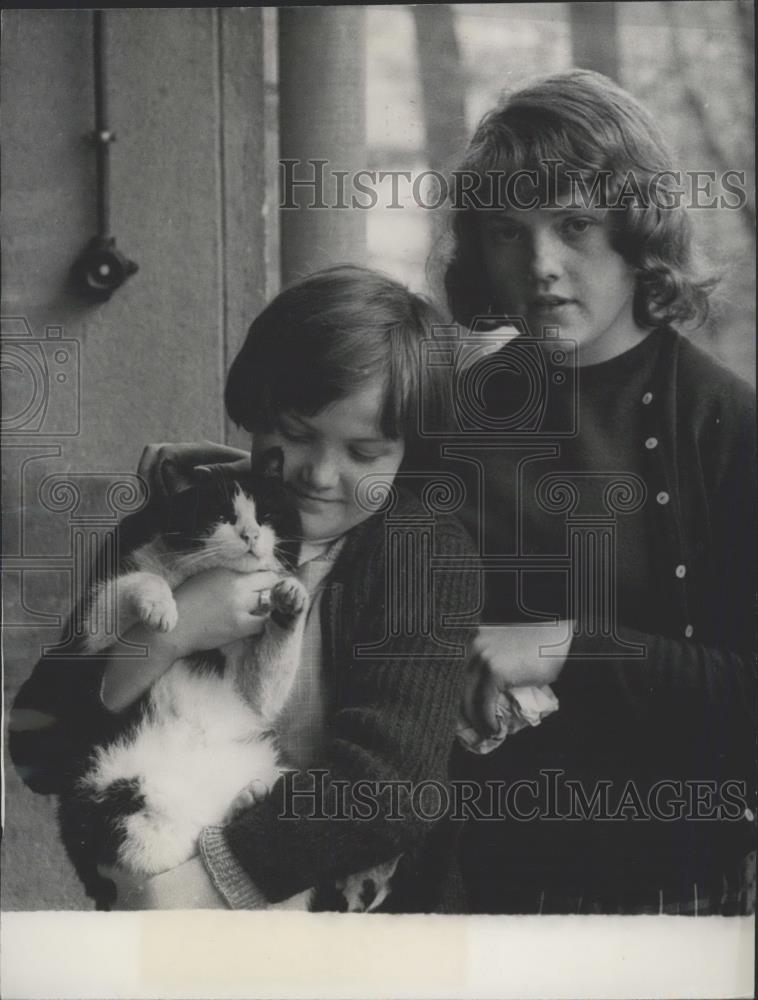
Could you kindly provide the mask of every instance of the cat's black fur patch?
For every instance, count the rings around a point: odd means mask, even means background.
[[[319,884],[310,908],[313,912],[337,912],[344,913],[348,911],[348,903],[344,892],[333,882]],[[370,907],[378,895],[378,888],[373,878],[365,878],[362,882],[359,898],[362,909],[358,912],[368,912]]]
[[[145,804],[145,799],[140,789],[138,779],[119,779],[112,782],[103,793],[101,803],[106,808],[112,813],[114,817],[119,817],[133,814],[143,808]]]
[[[176,551],[198,550],[218,522],[231,522],[233,518],[232,500],[236,483],[255,501],[259,523],[269,523],[280,540],[276,550],[277,556],[288,571],[296,569],[301,537],[301,525],[299,513],[283,482],[283,454],[281,448],[271,448],[266,451],[249,473],[230,472],[222,466],[213,466],[209,477],[204,482],[162,499],[153,500],[145,509],[124,519],[117,529],[119,560],[123,563],[130,553],[160,536],[168,547]],[[87,587],[94,582],[90,574]]]
[[[368,910],[368,909],[375,899],[377,895],[377,888],[373,879],[363,879],[360,895],[360,900],[365,909]]]
[[[236,486],[254,500],[258,524],[270,525],[279,540],[275,553],[288,570],[294,569],[297,563],[301,532],[300,516],[282,478],[281,449],[268,449],[255,471],[230,475],[217,466],[210,479],[198,486],[193,486],[169,499],[164,510],[161,534],[168,547],[177,550],[200,548],[219,522],[233,523],[235,519],[233,504]]]
[[[112,783],[97,800],[75,787],[71,794],[60,798],[58,816],[63,843],[89,897],[93,899],[98,910],[108,910],[116,898],[116,890],[112,881],[101,876],[97,869],[98,864],[113,865],[117,860],[117,852],[124,838],[121,820],[144,806],[144,798],[140,792],[137,779],[122,779]]]
[[[310,908],[314,912],[338,912],[343,913],[347,912],[348,906],[346,898],[343,892],[339,890],[334,882],[323,883],[318,886]]]
[[[204,651],[190,654],[184,657],[184,661],[188,663],[193,669],[201,673],[209,673],[223,676],[226,666],[226,660],[222,652],[217,649]]]

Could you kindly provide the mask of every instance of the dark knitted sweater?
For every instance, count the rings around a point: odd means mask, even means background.
[[[559,430],[576,417],[575,434],[509,439],[510,452],[481,454],[486,502],[465,521],[472,531],[484,509],[488,558],[507,552],[535,570],[516,576],[507,570],[489,573],[485,621],[507,621],[533,614],[571,615],[569,588],[551,556],[567,554],[569,520],[576,527],[604,512],[615,531],[616,640],[629,645],[608,656],[608,636],[585,625],[555,686],[561,709],[538,727],[510,739],[487,759],[459,754],[458,773],[482,781],[538,781],[541,818],[476,823],[467,833],[465,862],[480,907],[497,911],[505,889],[632,896],[664,887],[675,893],[690,891],[696,879],[720,886],[720,877],[752,846],[752,814],[732,805],[726,818],[715,813],[727,781],[742,787],[748,805],[755,810],[755,663],[752,655],[755,548],[755,423],[753,390],[673,330],[659,330],[624,355],[579,372],[578,397],[559,392],[549,401],[546,420]],[[608,819],[563,819],[570,806],[564,779],[580,782],[588,799],[603,781],[610,785],[612,811],[631,781],[627,812]],[[662,789],[657,803],[668,812],[679,791],[701,785],[702,804],[686,804],[682,818],[664,819],[650,814],[647,797],[662,779],[676,784]],[[615,478],[636,479],[642,491],[628,509],[610,510],[602,489]],[[546,502],[546,474],[574,484],[579,499],[570,509]],[[550,803],[540,771],[558,771],[558,799]]]
[[[317,797],[287,801],[282,779],[268,798],[237,817],[224,833],[234,856],[272,903],[403,853],[387,909],[409,911],[460,910],[464,904],[455,870],[454,847],[458,824],[424,819],[435,803],[413,809],[412,797],[398,789],[395,807],[387,796],[392,782],[446,782],[462,688],[467,628],[446,623],[452,613],[475,612],[479,605],[478,578],[468,534],[452,516],[433,512],[409,495],[400,494],[389,512],[374,515],[350,532],[326,584],[321,605],[324,668],[328,675],[333,707],[327,730],[323,780],[304,775],[296,787],[315,788]],[[92,745],[112,736],[124,722],[104,709],[98,697],[103,660],[43,658],[19,693],[13,712],[20,723],[11,734],[11,754],[24,780],[36,791],[61,794],[71,785]],[[382,782],[377,788],[379,806],[376,817],[349,819],[355,781]],[[404,556],[388,560],[387,531],[404,534]],[[389,606],[402,591],[406,607]],[[280,814],[294,810],[299,819],[279,819]],[[443,556],[444,566],[433,566]]]

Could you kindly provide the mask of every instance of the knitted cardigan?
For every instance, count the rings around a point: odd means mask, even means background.
[[[222,834],[240,865],[271,902],[403,854],[389,908],[410,911],[463,908],[453,849],[459,824],[432,820],[428,801],[420,806],[406,791],[390,801],[392,783],[446,782],[462,690],[466,639],[480,603],[478,574],[469,535],[453,517],[431,511],[412,496],[398,492],[391,510],[373,515],[345,536],[345,544],[325,585],[321,608],[324,665],[332,690],[333,706],[328,725],[323,779],[299,775],[306,789],[316,786],[317,798],[286,799],[284,778],[275,785],[269,797],[238,816]],[[104,659],[42,658],[16,698],[10,744],[12,757],[24,781],[36,792],[63,794],[77,776],[93,746],[114,736],[124,721],[106,710],[99,698]],[[354,782],[377,782],[377,816],[359,819],[373,810],[357,806],[355,818],[345,819],[355,804]],[[388,560],[388,531],[404,535],[403,556]],[[469,626],[448,624],[449,617],[469,614]],[[398,607],[392,600],[402,590],[406,607]],[[279,819],[280,814],[294,811],[298,819]]]
[[[609,696],[637,726],[670,727],[672,754],[686,760],[689,752],[681,742],[692,737],[699,756],[710,752],[717,758],[708,776],[745,780],[748,801],[755,802],[756,663],[755,654],[756,423],[754,390],[674,330],[665,329],[653,334],[662,338],[651,385],[640,401],[647,424],[643,446],[649,464],[645,482],[658,519],[650,543],[662,583],[658,591],[667,625],[666,635],[652,635],[619,625],[618,636],[626,642],[643,644],[647,651],[643,661],[592,661],[600,639],[587,635],[576,638],[570,652],[582,662],[569,663],[560,678],[567,693],[576,684],[583,691],[591,689],[597,702]]]
[[[533,823],[483,823],[467,841],[465,863],[498,906],[498,885],[547,891],[624,893],[664,886],[685,887],[697,879],[716,880],[754,846],[756,799],[756,669],[754,650],[756,483],[755,394],[752,388],[671,328],[652,332],[659,344],[649,383],[638,391],[642,433],[638,442],[649,511],[649,536],[638,540],[647,547],[656,586],[656,612],[663,625],[653,634],[618,623],[617,638],[646,649],[644,657],[608,659],[606,636],[577,634],[554,689],[561,709],[535,729],[515,738],[487,760],[460,754],[454,772],[480,781],[532,779],[540,768],[564,769],[566,778],[581,780],[588,795],[599,778],[611,777],[621,787],[631,779],[644,797],[652,781],[711,782],[719,790],[726,781],[740,784],[747,808],[718,821],[706,801],[688,818],[598,822],[549,819]],[[486,841],[501,860],[487,860],[479,840]]]
[[[465,910],[454,854],[459,824],[440,808],[440,786],[447,786],[449,762],[461,699],[466,640],[479,606],[479,576],[471,540],[457,521],[448,515],[434,515],[428,566],[424,569],[424,537],[432,524],[429,512],[414,498],[402,494],[387,516],[377,515],[350,533],[325,586],[321,607],[324,665],[334,701],[327,727],[326,750],[317,770],[278,781],[267,798],[233,820],[222,832],[212,827],[201,840],[203,854],[212,875],[228,864],[229,852],[270,902],[278,902],[307,888],[403,854],[386,910],[408,912]],[[400,551],[387,536],[400,529],[409,558],[400,557],[388,563],[387,553]],[[396,614],[415,608],[409,629],[399,628]],[[448,624],[450,617],[468,620],[466,626]],[[244,905],[244,899],[230,900],[234,906]]]

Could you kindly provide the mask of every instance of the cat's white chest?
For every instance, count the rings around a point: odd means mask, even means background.
[[[93,791],[106,788],[115,781],[138,779],[138,787],[148,806],[123,820],[126,836],[121,847],[120,862],[133,870],[156,873],[180,863],[193,853],[195,841],[204,827],[224,822],[231,800],[254,779],[270,788],[281,774],[273,738],[265,732],[256,714],[239,696],[230,677],[199,673],[179,660],[153,686],[148,710],[131,737],[99,752],[97,763],[86,779]]]

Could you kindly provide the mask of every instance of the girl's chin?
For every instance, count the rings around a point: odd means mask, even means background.
[[[344,534],[369,516],[367,512],[362,516],[363,512],[357,512],[351,520],[345,517],[343,508],[341,515],[327,516],[322,515],[318,516],[301,511],[301,522],[302,536],[305,541],[311,543],[321,543],[330,542]]]
[[[332,539],[344,533],[351,526],[343,523],[344,519],[336,517],[330,517],[322,515],[316,515],[301,511],[301,517],[302,537],[309,542],[318,542]]]

